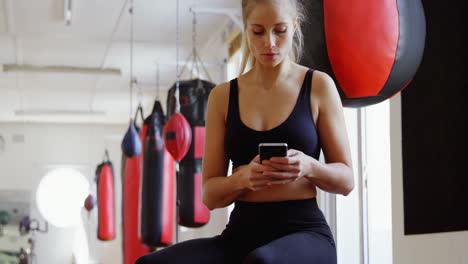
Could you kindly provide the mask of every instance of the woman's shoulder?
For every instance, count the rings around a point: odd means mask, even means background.
[[[220,111],[222,110],[226,110],[228,104],[230,91],[230,82],[224,82],[220,84],[219,84],[212,89],[209,96],[209,103],[211,107],[215,107],[216,109]]]
[[[315,70],[311,82],[312,87],[311,100],[322,109],[326,106],[335,105],[341,105],[341,100],[337,88],[333,79],[326,73],[321,71]]]
[[[330,95],[330,93],[332,93],[337,92],[336,87],[336,86],[333,79],[326,73],[318,70],[314,70],[313,77],[311,81],[311,84],[313,88],[313,90],[316,96],[323,96]]]
[[[334,82],[332,78],[326,73],[321,71],[298,64],[295,64],[295,68],[294,66],[293,69],[294,73],[293,76],[298,79],[305,78],[303,77],[307,72],[312,71],[313,73],[311,81],[310,79],[313,90],[324,92],[334,87]]]
[[[224,82],[220,84],[219,84],[214,87],[210,93],[210,97],[214,97],[219,100],[229,95],[230,87],[230,82]]]

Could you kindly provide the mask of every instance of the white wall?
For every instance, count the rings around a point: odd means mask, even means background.
[[[468,263],[468,232],[453,232],[404,236],[404,229],[403,191],[402,166],[402,153],[401,114],[401,100],[400,96],[396,96],[391,102],[390,106],[391,126],[391,154],[392,176],[392,214],[393,230],[392,234],[393,238],[393,259],[395,264],[438,264],[442,263],[453,264],[464,264]],[[428,190],[427,195],[427,200],[430,204],[431,199],[437,199],[438,194],[437,190]],[[437,208],[432,209],[437,211]]]

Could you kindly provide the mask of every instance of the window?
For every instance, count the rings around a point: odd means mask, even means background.
[[[43,217],[54,226],[61,227],[67,227],[79,225],[81,219],[80,214],[85,199],[89,193],[89,182],[79,171],[67,168],[60,168],[49,171],[42,179],[39,184],[36,195],[38,209]]]

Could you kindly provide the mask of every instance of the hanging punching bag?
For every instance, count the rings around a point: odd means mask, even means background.
[[[139,230],[140,216],[140,205],[141,203],[140,196],[142,165],[143,151],[138,155],[130,158],[123,155],[123,164],[125,164],[122,171],[123,175],[122,194],[123,199],[122,206],[123,232],[123,248],[124,264],[134,264],[138,258],[146,254],[150,253],[150,248],[142,243]],[[143,124],[141,131],[139,132],[140,138],[140,143],[146,136],[147,130],[147,126]],[[140,107],[138,111],[142,120],[143,120],[143,115],[142,110]],[[137,126],[137,131],[140,130]]]
[[[96,174],[98,205],[98,239],[103,241],[114,240],[116,235],[115,228],[115,203],[114,180],[113,167],[111,162],[108,160],[98,165],[96,170]]]
[[[351,107],[363,107],[381,102],[391,97],[406,87],[414,76],[421,62],[425,43],[425,20],[424,13],[420,0],[388,0],[376,1],[358,0],[354,1],[336,0],[314,0],[306,2],[307,20],[304,26],[305,54],[301,63],[309,67],[324,71],[334,78],[344,106]]]
[[[185,117],[180,113],[174,113],[164,127],[164,131],[163,131],[166,147],[168,151],[173,157],[176,161],[180,161],[187,153],[189,149],[192,139],[192,135],[190,130],[190,126]]]
[[[174,197],[174,162],[171,156],[165,148],[163,137],[163,129],[165,118],[160,102],[156,101],[151,115],[145,120],[145,124],[148,128],[148,132],[145,139],[144,150],[142,187],[141,220],[141,229],[142,241],[147,245],[154,247],[159,247],[171,245],[173,241]]]
[[[84,208],[89,212],[93,210],[96,203],[94,198],[92,194],[89,194],[86,198],[84,202]]]
[[[199,227],[205,225],[209,220],[209,209],[202,203],[202,177],[201,173],[205,139],[205,127],[206,107],[209,93],[215,86],[215,84],[199,79],[180,81],[180,102],[181,112],[186,118],[190,125],[193,136],[192,142],[186,156],[180,161],[180,165],[179,179],[177,183],[177,190],[180,203],[179,208],[179,221],[180,225],[188,227]],[[167,104],[168,114],[174,113],[175,107],[175,85],[169,90]]]
[[[128,157],[132,157],[136,156],[140,154],[142,148],[138,133],[133,119],[131,119],[130,122],[129,126],[127,130],[121,143],[122,152]]]

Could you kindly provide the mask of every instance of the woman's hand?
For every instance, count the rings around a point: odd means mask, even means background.
[[[285,184],[293,182],[302,177],[311,175],[312,168],[312,160],[313,158],[307,155],[300,151],[292,149],[289,149],[286,157],[273,157],[269,160],[265,160],[261,163],[266,166],[264,172],[263,170],[263,175],[269,177],[271,181],[270,185],[271,184]]]
[[[260,164],[260,158],[258,154],[248,165],[241,166],[236,168],[235,172],[239,172],[239,176],[241,181],[242,186],[247,189],[252,191],[256,191],[261,190],[267,188],[273,184],[279,181],[264,174],[265,171],[276,171],[274,168],[268,167],[263,164]]]

